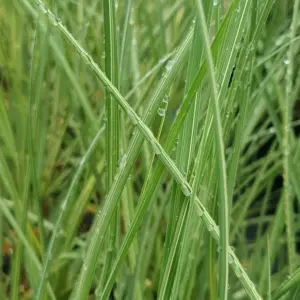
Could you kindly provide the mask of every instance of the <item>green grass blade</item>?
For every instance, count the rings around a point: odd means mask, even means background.
[[[72,182],[64,199],[62,203],[60,212],[56,221],[54,229],[49,243],[47,248],[47,252],[43,263],[43,267],[41,273],[41,277],[37,288],[34,295],[35,299],[42,299],[44,289],[47,279],[51,262],[53,258],[53,253],[54,253],[58,237],[61,231],[62,223],[63,222],[66,210],[69,210],[72,205],[71,201],[73,192],[77,185],[86,164],[89,159],[94,151],[101,136],[105,128],[103,126],[97,133],[86,152],[84,156],[82,157],[76,172],[73,178]]]
[[[106,97],[105,102],[107,123],[106,136],[106,159],[107,181],[106,188],[108,192],[114,180],[118,165],[120,154],[120,114],[118,105],[108,90],[106,90]],[[103,5],[105,40],[105,74],[114,86],[118,87],[118,58],[117,37],[116,26],[115,5],[115,1],[111,0],[104,0]],[[108,240],[107,250],[105,262],[102,272],[102,281],[106,279],[109,268],[112,262],[113,256],[118,246],[120,236],[119,227],[120,214],[118,209],[115,213],[114,220],[110,229],[111,233],[107,235],[111,237]],[[125,130],[122,134],[126,134]]]
[[[289,49],[287,58],[288,62],[286,76],[286,87],[285,100],[283,101],[282,122],[283,141],[282,145],[283,149],[283,161],[284,193],[285,213],[287,237],[288,254],[289,264],[289,271],[291,275],[294,269],[294,262],[296,261],[295,244],[295,240],[293,227],[293,223],[294,215],[292,205],[291,188],[290,169],[291,160],[290,153],[290,146],[291,110],[291,106],[294,101],[292,97],[293,93],[293,80],[295,55],[294,52],[294,45],[292,42]],[[299,13],[300,1],[298,0],[294,3],[293,15],[290,34],[290,38],[291,42],[295,37],[296,35],[297,25],[297,21],[299,17]]]
[[[204,45],[205,45],[204,50],[208,64],[208,68],[210,77],[210,81],[212,92],[213,105],[216,136],[215,135],[216,142],[219,183],[218,181],[219,191],[219,202],[220,234],[220,248],[221,246],[220,254],[219,297],[226,300],[228,291],[228,260],[229,238],[228,204],[227,178],[226,171],[225,151],[223,139],[223,133],[219,105],[217,84],[215,74],[214,65],[212,57],[208,35],[207,25],[205,22],[205,16],[202,2],[199,0],[195,3],[197,4],[199,22]]]

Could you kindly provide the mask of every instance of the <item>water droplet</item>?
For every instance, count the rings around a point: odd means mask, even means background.
[[[158,64],[162,64],[166,61],[166,57],[165,56],[161,58],[158,62]]]
[[[85,160],[83,159],[82,158],[79,162],[79,166],[83,166]]]
[[[201,218],[204,214],[203,210],[199,210],[198,213],[198,214]]]
[[[162,117],[166,116],[165,115],[165,109],[161,108],[160,107],[157,111],[158,115]]]
[[[284,42],[285,36],[282,36],[276,40],[275,43],[276,46],[279,46]]]
[[[102,53],[102,57],[104,60],[105,56],[105,51],[103,51]]]
[[[285,59],[284,62],[285,65],[288,65],[290,63],[288,59]]]
[[[129,117],[130,117],[133,124],[136,125],[138,122],[138,120],[135,114],[129,110],[128,113]]]
[[[53,26],[56,26],[54,27],[58,26],[61,21],[58,17],[54,16],[52,19],[52,22]]]
[[[233,263],[233,258],[231,254],[229,254],[228,257],[228,263],[231,264]]]
[[[188,254],[188,259],[190,260],[194,260],[195,258],[195,256],[191,253]]]
[[[119,167],[121,168],[119,169],[123,169],[126,165],[127,161],[127,156],[128,155],[124,154],[121,159],[120,162]]]
[[[42,13],[46,14],[47,13],[47,9],[44,3],[40,2],[39,1],[38,5],[40,9],[42,12]]]
[[[193,235],[193,239],[195,240],[199,239],[200,235],[199,237],[199,233],[200,232],[196,231],[195,232]]]
[[[219,2],[219,0],[213,0],[213,6],[217,6]]]
[[[255,284],[252,282],[248,284],[252,287],[253,291],[255,288]]]
[[[166,66],[166,70],[169,71],[172,69],[174,62],[173,60],[169,60]]]
[[[275,133],[275,129],[276,128],[273,127],[269,128],[269,132],[270,134],[274,134]]]
[[[67,235],[61,230],[58,232],[58,237],[63,238]]]
[[[68,202],[64,201],[63,202],[61,205],[61,209],[63,212],[66,208],[66,205],[67,203]]]
[[[152,147],[155,153],[155,154],[160,155],[161,153],[161,151],[159,147],[156,142],[152,141],[151,144]]]
[[[187,197],[191,196],[192,192],[190,187],[188,185],[184,184],[182,184],[181,187],[181,189],[184,195]]]
[[[169,96],[167,95],[166,94],[163,98],[163,103],[168,104]]]

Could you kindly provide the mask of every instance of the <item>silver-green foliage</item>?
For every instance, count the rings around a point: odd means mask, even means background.
[[[22,297],[20,287],[24,280],[28,281],[28,292],[36,299],[87,299],[90,293],[96,299],[106,300],[111,294],[117,299],[174,299],[296,299],[299,294],[299,267],[296,248],[299,229],[299,141],[296,134],[300,76],[296,71],[299,66],[299,1],[215,0],[176,1],[170,0],[143,1],[83,0],[74,1],[4,0],[0,5],[1,54],[0,59],[0,232],[0,247],[12,244],[13,254],[9,274],[1,274],[0,297],[15,299]],[[86,223],[86,215],[92,216],[93,224],[89,230],[80,230]],[[279,177],[283,177],[283,186],[275,187]]]

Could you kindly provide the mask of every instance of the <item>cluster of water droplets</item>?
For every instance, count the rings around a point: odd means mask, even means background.
[[[38,1],[38,6],[42,13],[46,14],[48,11],[47,6],[46,8],[45,4],[40,1]]]
[[[168,97],[169,99],[168,95],[165,95],[162,102],[162,107],[158,108],[157,112],[159,116],[164,117],[165,117],[166,112],[168,104]]]
[[[235,258],[233,252],[234,254],[234,248],[232,247],[230,247],[231,252],[228,253],[228,261],[230,265],[233,265],[233,268],[235,273],[238,278],[240,278],[242,275],[243,270],[241,266],[239,264],[235,263]]]
[[[41,10],[42,13],[47,14],[53,26],[58,26],[61,22],[61,20],[50,11],[43,2],[39,1],[38,0],[38,5],[40,10]]]

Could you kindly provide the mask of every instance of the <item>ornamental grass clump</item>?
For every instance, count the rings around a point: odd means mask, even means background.
[[[95,1],[79,1],[3,0],[0,5],[1,50],[0,55],[0,227],[1,264],[0,299],[138,299],[242,299],[298,299],[300,295],[299,235],[300,173],[299,157],[300,45],[299,0],[215,0]]]

